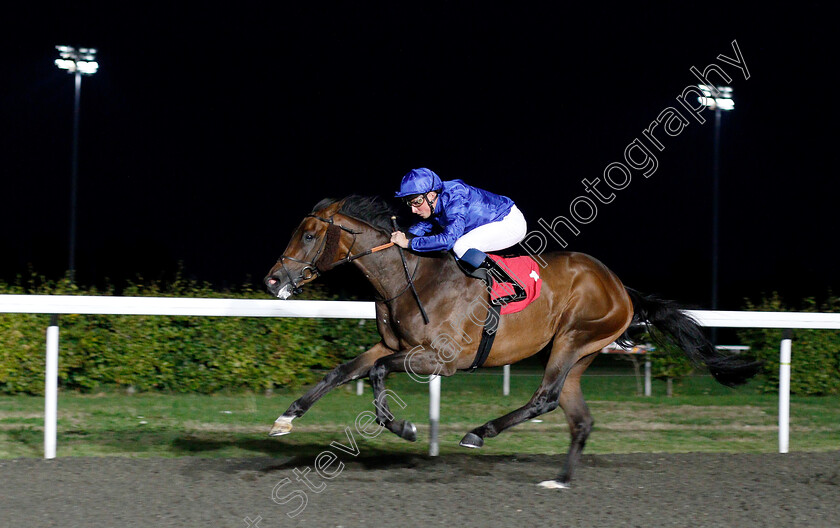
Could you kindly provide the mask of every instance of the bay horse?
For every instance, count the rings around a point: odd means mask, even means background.
[[[414,376],[451,375],[472,366],[487,313],[489,293],[484,283],[466,275],[449,252],[419,253],[405,250],[403,263],[399,249],[389,244],[394,208],[386,201],[373,197],[350,196],[342,200],[323,200],[300,222],[287,247],[264,281],[270,293],[283,300],[325,271],[351,260],[376,291],[376,321],[381,340],[356,358],[335,368],[284,412],[274,423],[269,435],[278,436],[291,432],[293,419],[301,416],[320,398],[340,384],[368,375],[373,386],[378,424],[410,442],[416,440],[416,427],[408,421],[395,419],[384,396],[387,374],[408,371]],[[561,407],[565,413],[571,436],[569,452],[557,478],[539,483],[546,488],[567,488],[594,423],[581,392],[580,378],[602,348],[615,341],[631,343],[627,328],[635,321],[655,326],[696,361],[706,365],[716,380],[730,386],[741,384],[757,372],[757,364],[718,354],[696,323],[670,301],[664,301],[627,289],[607,267],[589,255],[573,252],[554,252],[541,255],[546,265],[540,269],[541,295],[523,311],[500,316],[491,351],[483,366],[494,367],[515,363],[551,346],[542,381],[531,399],[524,406],[471,430],[459,443],[464,447],[477,448],[506,429]],[[417,301],[427,309],[429,322],[425,325]],[[408,291],[412,276],[417,299]]]

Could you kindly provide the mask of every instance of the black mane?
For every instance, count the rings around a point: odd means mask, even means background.
[[[326,198],[320,201],[313,209],[312,214],[337,202],[343,202],[338,212],[345,215],[367,223],[376,228],[388,233],[392,232],[391,217],[396,215],[398,226],[407,226],[412,224],[411,220],[404,217],[404,211],[399,210],[390,202],[378,196],[369,196],[351,195],[341,200]]]

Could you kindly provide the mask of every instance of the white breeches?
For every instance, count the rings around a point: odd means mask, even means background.
[[[502,220],[486,224],[478,227],[460,237],[455,243],[452,249],[457,258],[461,258],[468,249],[474,248],[484,252],[496,251],[508,248],[524,239],[527,232],[527,225],[524,217],[518,208],[514,205],[509,212]]]

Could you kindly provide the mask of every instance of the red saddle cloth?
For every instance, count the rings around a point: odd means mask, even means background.
[[[540,271],[537,263],[530,257],[526,256],[505,258],[497,255],[490,254],[489,256],[508,272],[524,289],[526,293],[526,298],[520,301],[509,303],[501,307],[501,315],[520,312],[540,296],[542,280],[539,275]],[[494,281],[490,300],[514,294],[513,286],[508,283],[499,283]]]

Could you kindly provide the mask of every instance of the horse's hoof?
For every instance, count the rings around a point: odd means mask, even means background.
[[[568,489],[570,486],[566,483],[561,482],[557,480],[547,480],[537,484],[539,487],[547,489]]]
[[[411,422],[406,420],[407,421],[403,421],[403,425],[399,436],[404,439],[408,441],[413,442],[417,440],[417,429],[415,425]]]
[[[272,437],[281,436],[290,433],[292,429],[292,421],[295,417],[285,416],[280,416],[275,422],[272,427],[268,435]]]
[[[475,434],[471,432],[466,434],[460,442],[460,446],[473,449],[481,448],[484,442],[482,438]]]

